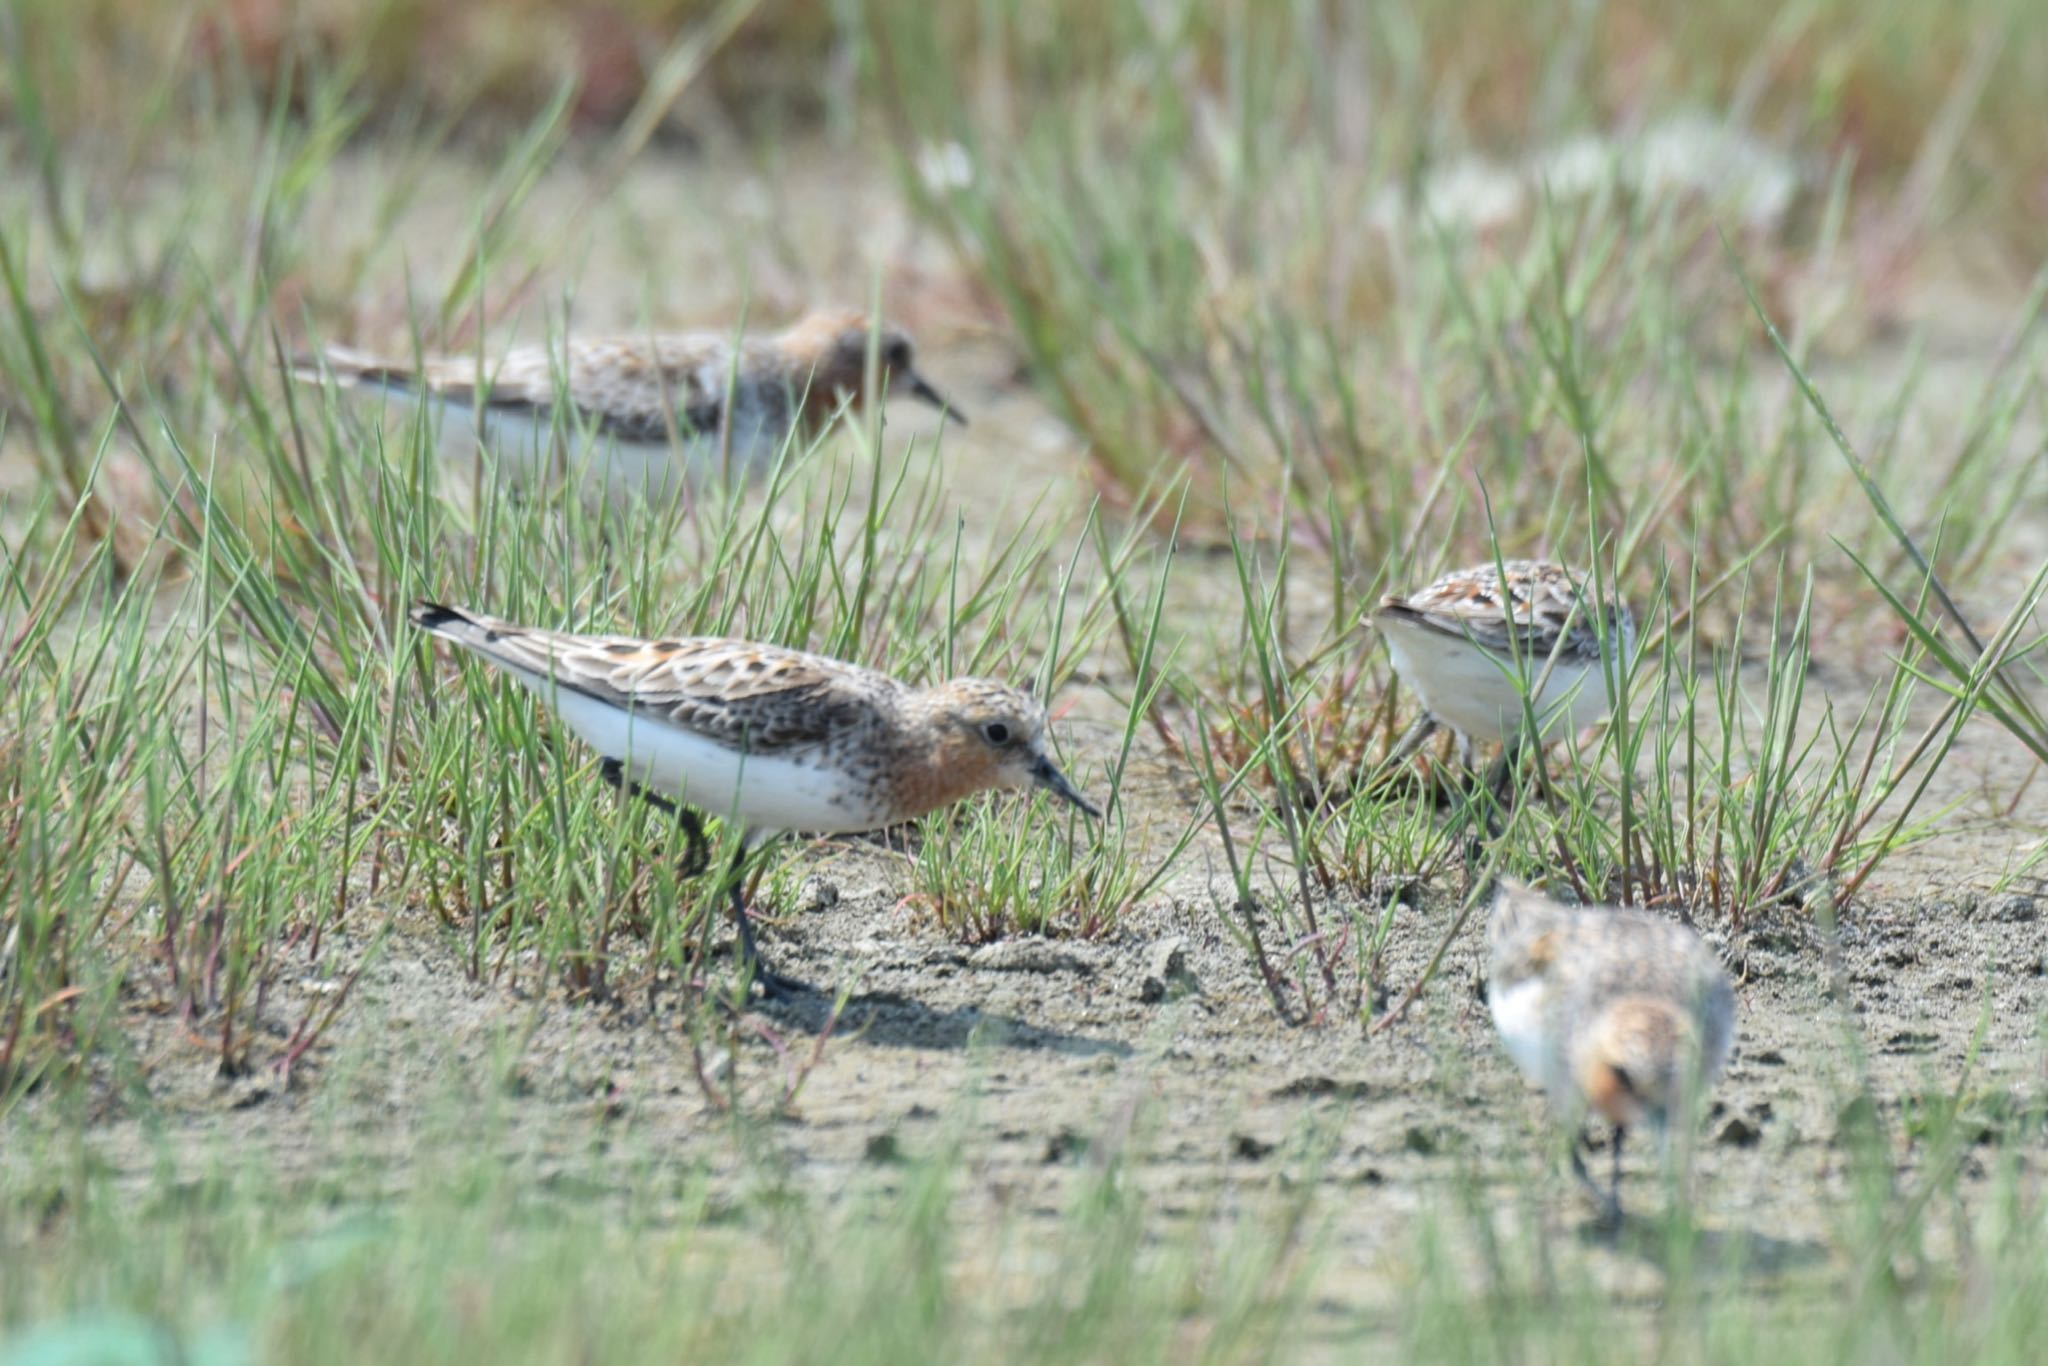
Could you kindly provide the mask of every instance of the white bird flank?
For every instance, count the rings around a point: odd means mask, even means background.
[[[643,712],[631,711],[561,686],[558,678],[509,667],[506,671],[547,703],[576,734],[598,754],[619,760],[625,775],[638,784],[687,803],[712,816],[736,821],[751,833],[767,835],[798,831],[821,834],[849,833],[875,828],[877,815],[871,793],[846,770],[831,763],[816,749],[793,755],[751,754]]]
[[[938,407],[963,425],[966,419],[916,370],[912,341],[902,331],[849,310],[821,310],[776,334],[755,337],[716,332],[566,338],[553,344],[518,346],[495,358],[434,356],[398,361],[339,346],[296,365],[294,377],[315,383],[331,376],[343,386],[407,404],[425,403],[443,458],[469,459],[481,441],[514,486],[565,476],[588,493],[616,501],[631,497],[664,500],[718,472],[740,478],[759,475],[789,446],[819,435],[840,413],[863,403],[871,348],[881,397],[901,395]]]
[[[782,647],[714,637],[650,640],[541,631],[431,603],[420,603],[411,620],[514,675],[631,784],[743,824],[751,834],[860,832],[911,819],[980,790],[1042,787],[1094,815],[1050,758],[1044,708],[1026,694],[986,679],[958,679],[930,688],[915,688],[874,670]]]
[[[1385,598],[1372,623],[1386,642],[1395,670],[1416,694],[1428,714],[1472,743],[1504,742],[1516,736],[1533,713],[1539,737],[1549,740],[1562,730],[1581,731],[1610,714],[1616,702],[1614,685],[1633,653],[1635,622],[1625,603],[1611,601],[1601,613],[1580,586],[1584,578],[1549,561],[1512,561],[1470,567],[1447,574],[1410,596]]]
[[[589,500],[622,507],[637,499],[662,508],[689,490],[722,478],[749,478],[772,467],[778,458],[799,456],[796,428],[756,409],[737,413],[727,429],[706,434],[680,428],[674,436],[642,441],[611,434],[578,411],[502,407],[477,409],[473,403],[427,394],[425,420],[438,458],[454,469],[466,469],[483,453],[488,473],[513,490],[560,486],[580,489]],[[385,413],[421,406],[421,392],[396,386],[362,387],[365,401],[382,405]]]
[[[1545,1090],[1562,1116],[1574,1120],[1591,1109],[1617,1125],[1647,1123],[1659,1128],[1719,1075],[1733,1047],[1734,991],[1717,957],[1692,930],[1663,916],[1624,908],[1564,906],[1518,884],[1502,883],[1489,918],[1489,1009],[1504,1047],[1521,1071]]]
[[[1502,880],[1487,923],[1489,1009],[1502,1044],[1521,1073],[1543,1088],[1557,1117],[1576,1131],[1592,1113],[1611,1124],[1613,1175],[1604,1192],[1590,1179],[1576,1141],[1570,1150],[1573,1172],[1601,1205],[1605,1224],[1619,1225],[1623,1142],[1630,1131],[1647,1124],[1669,1155],[1672,1125],[1690,1123],[1698,1103],[1727,1064],[1734,1040],[1735,1003],[1732,985],[1714,952],[1686,925],[1642,910],[1564,906],[1523,885]]]

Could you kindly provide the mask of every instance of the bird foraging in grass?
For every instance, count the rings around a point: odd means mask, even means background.
[[[767,992],[806,989],[761,967],[740,878],[748,852],[787,832],[830,834],[864,832],[907,821],[984,790],[1042,788],[1094,819],[1101,813],[1067,778],[1052,757],[1045,709],[1027,693],[999,682],[965,677],[922,688],[863,667],[791,649],[718,636],[659,640],[567,633],[528,627],[424,600],[409,613],[413,624],[482,658],[534,692],[599,755],[608,780],[676,815],[697,846],[703,837],[697,812],[736,822],[744,832],[738,853],[725,875],[743,960]]]
[[[1513,560],[1478,565],[1448,573],[1411,595],[1385,597],[1371,623],[1386,642],[1396,672],[1413,689],[1432,722],[1448,727],[1458,736],[1468,764],[1478,743],[1507,743],[1522,734],[1533,716],[1539,740],[1593,725],[1613,711],[1619,679],[1634,651],[1635,621],[1627,604],[1616,598],[1597,606],[1583,586],[1587,578],[1549,560]]]
[[[930,405],[964,425],[966,417],[917,370],[914,344],[904,331],[848,310],[822,310],[773,335],[737,337],[729,332],[569,337],[555,344],[518,346],[497,358],[440,355],[401,361],[338,346],[296,365],[293,377],[318,384],[330,376],[346,388],[433,407],[442,455],[467,459],[480,441],[492,450],[513,486],[526,486],[558,472],[580,477],[581,485],[605,499],[664,501],[720,469],[742,478],[764,472],[791,440],[815,437],[840,411],[862,404],[871,345],[877,365],[877,397],[905,396]]]
[[[1667,1149],[1673,1126],[1691,1123],[1695,1105],[1722,1072],[1733,1048],[1735,1004],[1732,983],[1717,956],[1690,927],[1642,910],[1565,906],[1520,883],[1503,880],[1495,893],[1487,926],[1489,1010],[1505,1049],[1521,1071],[1545,1090],[1555,1113],[1575,1132],[1595,1113],[1613,1127],[1611,1183],[1604,1192],[1592,1181],[1575,1141],[1570,1155],[1575,1174],[1600,1205],[1604,1225],[1619,1225],[1623,1143],[1628,1133],[1647,1126]]]

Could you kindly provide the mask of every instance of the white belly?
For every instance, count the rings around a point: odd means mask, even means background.
[[[1552,1084],[1555,1065],[1551,1039],[1545,1018],[1548,992],[1546,983],[1539,975],[1502,987],[1496,984],[1489,992],[1489,1006],[1492,1018],[1506,1051],[1521,1071],[1535,1082],[1548,1088]]]
[[[888,816],[869,789],[838,770],[799,757],[747,755],[700,735],[644,714],[637,716],[583,694],[555,687],[553,681],[515,670],[507,671],[549,703],[566,725],[603,757],[619,760],[630,780],[712,815],[735,821],[753,832],[851,833],[878,828]]]
[[[1516,662],[1460,638],[1395,620],[1383,620],[1380,628],[1397,671],[1435,719],[1477,742],[1504,742],[1519,730],[1526,714]],[[1600,667],[1591,661],[1526,657],[1519,664],[1526,672],[1541,735],[1551,739],[1564,730],[1577,731],[1602,719],[1611,707]]]
[[[678,441],[634,441],[581,430],[568,421],[559,440],[552,423],[524,413],[485,410],[483,445],[493,459],[498,477],[516,490],[562,483],[584,490],[590,501],[625,506],[638,499],[660,508],[729,466],[734,478],[753,478],[770,465],[779,449],[779,435],[757,421],[734,433],[729,453],[716,435],[691,436]],[[466,472],[473,466],[478,450],[476,413],[471,407],[433,399],[427,417],[441,460]],[[396,390],[380,392],[381,401],[406,414],[418,400],[414,394]]]

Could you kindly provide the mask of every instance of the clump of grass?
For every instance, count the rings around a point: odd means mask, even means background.
[[[1985,638],[1972,625],[1937,566],[1942,558],[1939,538],[1927,549],[1903,522],[1872,471],[1859,456],[1823,397],[1751,290],[1750,299],[1799,390],[1855,478],[1884,534],[1895,546],[1904,574],[1873,563],[1875,554],[1851,557],[1909,634],[1917,673],[1951,698],[1941,720],[1959,726],[1979,710],[2039,760],[2048,763],[2048,723],[2027,683],[2042,681],[2036,654],[2048,636],[2026,636],[2048,586],[2048,561],[2022,584],[2001,624]],[[2024,330],[2031,330],[2048,292],[2048,278],[2043,278],[2026,309]]]
[[[1219,1209],[1154,1238],[1156,1204],[1125,1178],[1123,1154],[1107,1143],[1048,1222],[1008,1217],[979,1233],[967,1159],[950,1137],[846,1184],[843,1199],[822,1200],[761,1170],[755,1193],[729,1199],[648,1132],[616,1132],[617,1160],[572,1175],[553,1193],[484,1152],[513,1137],[511,1118],[472,1097],[434,1094],[420,1120],[438,1138],[401,1191],[384,1160],[337,1140],[323,1145],[319,1175],[296,1178],[247,1153],[230,1165],[174,1161],[130,1190],[98,1164],[9,1166],[0,1194],[11,1211],[41,1211],[39,1219],[10,1219],[0,1244],[25,1270],[0,1288],[0,1346],[13,1353],[173,1345],[197,1359],[233,1351],[284,1361],[358,1359],[365,1351],[399,1362],[476,1349],[503,1360],[543,1360],[564,1350],[875,1361],[997,1352],[1008,1360],[1055,1362],[1111,1354],[1157,1359],[1197,1341],[1226,1356],[1278,1335],[1298,1306],[1313,1237],[1300,1194],[1250,1217]]]
[[[4,237],[12,336],[0,354],[15,400],[12,437],[32,444],[49,476],[14,561],[18,649],[44,671],[18,698],[27,829],[72,808],[44,746],[78,739],[28,719],[58,710],[70,663],[45,642],[87,605],[79,646],[119,678],[149,672],[115,730],[91,738],[106,763],[67,876],[107,879],[105,891],[57,893],[39,841],[13,881],[14,896],[53,899],[5,935],[4,1094],[92,1054],[99,1008],[126,981],[160,994],[183,1031],[210,1039],[224,1073],[291,1068],[314,1050],[392,915],[417,906],[462,939],[477,977],[534,979],[584,1000],[701,979],[712,883],[680,881],[668,830],[617,804],[531,706],[472,673],[467,706],[453,706],[401,614],[415,595],[450,596],[528,620],[663,633],[703,631],[798,643],[922,680],[946,671],[1035,672],[1049,688],[1064,680],[1102,627],[1101,592],[1060,572],[1047,552],[1058,529],[1020,509],[991,509],[993,536],[963,536],[930,453],[885,457],[877,430],[854,434],[860,463],[837,478],[795,478],[828,456],[797,449],[758,498],[737,487],[621,522],[594,517],[574,498],[501,498],[488,461],[474,499],[437,460],[427,423],[387,429],[280,383],[286,346],[267,314],[293,290],[316,315],[330,285],[343,297],[387,243],[373,239],[333,274],[304,257],[299,226],[363,107],[341,71],[309,85],[307,104],[241,105],[222,121],[223,175],[186,167],[256,225],[235,247],[195,230],[192,254],[164,263],[165,299],[123,331],[82,306],[85,244],[60,218],[44,238]],[[559,102],[509,141],[451,285],[412,329],[429,338],[468,328],[499,262],[518,272],[533,247],[521,221],[533,183],[564,143]],[[115,461],[154,485],[152,564],[100,558],[135,518],[99,493]],[[389,234],[414,182],[400,179],[371,231]],[[130,575],[120,594],[84,592],[111,570]],[[642,120],[614,142],[624,160],[649,132]],[[279,991],[287,965],[321,991]],[[63,174],[104,176],[96,165],[65,163]]]
[[[1013,1360],[1183,1360],[1186,1352],[1289,1360],[1387,1346],[1420,1361],[1498,1360],[1502,1353],[1602,1361],[1660,1348],[1705,1361],[1745,1361],[1772,1345],[1857,1360],[1894,1353],[1902,1340],[1927,1353],[2023,1362],[2034,1346],[2048,1223],[2024,1176],[2027,1151],[2041,1139],[2039,1107],[2001,1108],[1987,1130],[1973,1066],[1949,1084],[1894,1102],[1847,1074],[1836,1109],[1861,1117],[1826,1138],[1829,1180],[1806,1184],[1807,1163],[1784,1163],[1780,1201],[1816,1201],[1812,1219],[1757,1227],[1751,1206],[1716,1209],[1716,1182],[1671,1180],[1616,1244],[1572,1237],[1568,1182],[1544,1169],[1538,1144],[1505,1159],[1472,1142],[1445,1154],[1446,1178],[1420,1211],[1390,1209],[1373,1227],[1377,1281],[1368,1289],[1315,1204],[1330,1185],[1332,1134],[1313,1125],[1291,1146],[1280,1188],[1260,1196],[1245,1187],[1175,1210],[1134,1177],[1168,1135],[1149,1106],[1091,1129],[1090,1154],[1048,1209],[989,1218],[972,1199],[971,1098],[879,1167],[814,1190],[754,1163],[735,1185],[676,1155],[671,1135],[623,1122],[541,1184],[514,1163],[518,1117],[456,1074],[420,1102],[421,1157],[398,1179],[384,1154],[334,1131],[316,1140],[315,1162],[288,1172],[259,1150],[221,1159],[169,1151],[139,1175],[79,1155],[75,1135],[25,1126],[0,1173],[0,1249],[19,1273],[0,1283],[0,1345],[19,1354],[175,1344],[190,1355],[256,1351],[273,1360],[428,1359],[476,1349],[511,1361],[571,1350],[890,1360],[995,1352]],[[1652,1308],[1614,1294],[1617,1265],[1657,1288]],[[1918,1159],[1902,1173],[1894,1151],[1910,1133]],[[1816,1224],[1841,1253],[1794,1230]]]
[[[1357,15],[1225,5],[1181,17],[1115,4],[1091,20],[1117,36],[1121,61],[1104,64],[1019,15],[876,9],[868,38],[877,98],[893,117],[905,193],[1006,310],[1032,374],[1136,517],[1164,470],[1189,488],[1187,529],[1232,551],[1239,599],[1221,621],[1198,616],[1147,724],[1204,781],[1236,905],[1224,909],[1294,1019],[1359,1013],[1375,995],[1386,892],[1451,873],[1467,830],[1497,817],[1475,796],[1440,817],[1413,787],[1386,787],[1379,766],[1398,734],[1398,691],[1360,625],[1377,593],[1498,555],[1551,554],[1598,564],[1617,590],[1651,600],[1660,649],[1630,667],[1639,708],[1535,785],[1495,853],[1513,866],[1561,874],[1585,896],[1679,905],[1741,926],[1760,909],[1854,896],[1891,854],[1940,827],[1920,804],[1973,707],[1998,701],[1998,669],[1968,677],[1940,717],[1909,716],[1933,654],[1918,640],[1843,688],[1815,689],[1808,655],[1877,622],[1833,536],[1851,526],[1868,553],[1856,484],[1751,357],[1758,333],[1718,245],[1712,193],[1662,194],[1643,177],[1518,190],[1518,212],[1488,226],[1428,210],[1427,177],[1466,153],[1542,159],[1569,137],[1639,128],[1668,109],[1657,93],[1618,108],[1585,74],[1611,16],[1588,10],[1565,40],[1508,47],[1526,80],[1424,87],[1422,73],[1459,42],[1430,16],[1395,9]],[[1830,315],[1813,289],[1848,259],[1883,284],[1942,191],[1970,178],[1958,147],[1997,145],[2010,118],[1973,125],[2001,15],[1951,33],[1916,79],[1941,81],[1940,115],[1858,151],[1886,168],[1811,160],[1795,211],[1742,241],[1770,296],[1798,312],[1797,354],[1818,356],[1871,321]],[[1940,502],[1943,538],[1979,566],[2039,474],[2010,419],[2032,382],[2002,364],[1968,406],[1961,438],[1905,477]],[[1817,38],[1865,73],[1887,70],[1872,35],[1916,31],[1917,19],[1891,9],[1746,36],[1678,23],[1630,35],[1669,63],[1753,63],[1727,114],[1740,127],[1796,89],[1775,84]],[[1898,414],[1925,397],[1912,367],[1900,389],[1861,395],[1899,468]],[[1770,124],[1817,149],[1842,130],[1810,112]],[[1325,77],[1338,53],[1375,77],[1348,103]],[[943,55],[969,34],[978,46],[972,81]],[[2034,331],[2038,298],[2024,309],[2012,348]]]
[[[1394,908],[1431,882],[1484,880],[1471,855],[1483,841],[1485,867],[1562,879],[1582,900],[1671,906],[1739,932],[1762,910],[1846,904],[1885,861],[1942,829],[1951,812],[1919,810],[1932,781],[1999,675],[1991,663],[1964,672],[1932,719],[1914,718],[1932,655],[1915,642],[1871,681],[1861,701],[1812,688],[1813,584],[1787,585],[1783,572],[1717,585],[1688,584],[1682,604],[1660,591],[1644,619],[1649,648],[1614,662],[1622,705],[1586,746],[1568,735],[1543,754],[1513,753],[1513,801],[1502,807],[1474,774],[1438,769],[1448,791],[1377,763],[1335,784],[1314,766],[1315,703],[1332,687],[1351,691],[1364,670],[1343,657],[1377,651],[1369,635],[1296,664],[1271,631],[1283,614],[1255,568],[1255,550],[1237,545],[1260,725],[1225,731],[1196,706],[1200,742],[1192,756],[1222,841],[1235,902],[1222,912],[1271,990],[1281,1017],[1296,1021],[1354,1018],[1374,1025],[1388,988],[1380,969]],[[1768,641],[1762,661],[1748,659],[1741,644],[1716,644],[1701,629],[1711,599],[1722,591],[1737,599],[1728,609],[1733,641]],[[1612,562],[1598,580],[1612,584],[1626,578]],[[2012,646],[2010,622],[1994,661]],[[1245,745],[1226,753],[1216,735]]]
[[[1581,69],[1610,12],[1588,12],[1576,42],[1533,40],[1472,53],[1425,12],[1351,13],[1224,4],[1175,21],[1120,3],[1095,17],[1125,59],[1103,64],[1008,11],[947,20],[910,5],[877,9],[871,39],[876,97],[897,116],[906,192],[1004,306],[1041,387],[1083,437],[1112,488],[1140,489],[1161,464],[1191,470],[1207,517],[1219,511],[1228,477],[1290,509],[1296,534],[1342,543],[1400,544],[1430,512],[1425,476],[1457,431],[1476,424],[1496,501],[1540,520],[1543,496],[1588,448],[1610,489],[1772,487],[1767,513],[1797,505],[1808,446],[1793,470],[1767,469],[1752,438],[1707,438],[1691,353],[1745,342],[1745,314],[1720,270],[1711,204],[1529,195],[1535,206],[1495,242],[1416,214],[1387,226],[1360,223],[1372,198],[1510,127],[1526,151],[1614,123],[1614,111]],[[1877,17],[1840,15],[1753,38],[1755,50],[1736,50],[1722,28],[1703,51],[1689,24],[1629,32],[1668,64],[1752,62],[1753,82],[1798,103],[1801,39],[1824,34],[1861,78],[1831,72],[1828,84],[1879,87],[1891,36],[1922,24],[1902,6]],[[1822,208],[1811,238],[1753,244],[1787,300],[1807,300],[1832,261],[1872,254],[1840,239],[1845,217]],[[1991,12],[1936,45],[1946,55],[1915,74],[1984,94],[1974,42],[2001,22]],[[1512,53],[1524,79],[1445,83],[1425,75],[1454,52],[1476,66]],[[1947,124],[1923,128],[1919,183],[1958,171]],[[1340,97],[1326,75],[1331,64],[1364,72],[1356,96]],[[1667,412],[1617,400],[1647,386],[1669,392]],[[2021,125],[2006,117],[1966,126],[1993,143]],[[935,179],[920,169],[936,147],[962,169]],[[1758,505],[1741,495],[1721,502],[1722,517],[1743,517]],[[1548,20],[1501,12],[1501,32]],[[971,66],[947,59],[960,42],[976,47]],[[1598,348],[1606,374],[1586,373],[1588,348]]]
[[[1910,651],[1874,680],[1862,700],[1821,695],[1812,685],[1813,584],[1789,585],[1780,577],[1767,586],[1770,602],[1752,607],[1753,584],[1740,586],[1737,625],[1761,611],[1769,629],[1738,629],[1738,638],[1760,636],[1774,643],[1760,667],[1698,638],[1697,585],[1685,607],[1662,612],[1659,653],[1636,669],[1627,694],[1642,705],[1633,715],[1623,709],[1592,751],[1568,746],[1568,761],[1545,777],[1545,804],[1528,808],[1531,844],[1524,857],[1548,861],[1587,899],[1675,905],[1740,930],[1759,909],[1851,898],[1881,862],[1933,834],[1947,812],[1915,816],[1929,781],[1958,740],[1972,705],[1945,711],[1921,729],[1910,722],[1922,661]]]
[[[5,820],[0,828],[0,1073],[0,1112],[44,1078],[76,1069],[93,1054],[101,1029],[109,1026],[123,976],[119,957],[105,953],[106,932],[132,911],[127,893],[137,865],[127,813],[165,741],[147,722],[168,708],[174,680],[194,665],[189,643],[151,642],[140,628],[148,609],[143,593],[109,590],[106,551],[78,551],[76,518],[60,539],[55,562],[40,577],[10,555],[4,609],[0,609],[8,650],[8,689],[0,763]],[[78,595],[106,597],[108,609],[97,629],[79,633],[65,626]]]
[[[1105,809],[1103,821],[1091,824],[1063,804],[1036,797],[1031,807],[1055,812],[1065,826],[1066,839],[1049,845],[1035,832],[1036,821],[1019,822],[1015,813],[983,799],[964,818],[940,812],[923,822],[914,895],[946,930],[975,943],[1022,932],[1093,938],[1113,931],[1123,915],[1170,871],[1194,837],[1200,821],[1185,823],[1175,838],[1162,842],[1156,823],[1133,809],[1121,793],[1143,728],[1158,706],[1165,680],[1162,631],[1173,563],[1170,555],[1158,560],[1150,591],[1142,601],[1131,597],[1152,516],[1142,516],[1127,524],[1122,539],[1114,542],[1099,516],[1091,516],[1091,525],[1070,559],[1060,589],[1062,598],[1073,596],[1075,567],[1092,543],[1094,580],[1074,621],[1057,614],[1054,630],[1074,629],[1090,643],[1114,627],[1135,668],[1112,758],[1096,774],[1085,768],[1068,771]],[[1049,691],[1051,661],[1080,653],[1056,635],[1042,680]],[[1052,725],[1063,725],[1056,708]]]

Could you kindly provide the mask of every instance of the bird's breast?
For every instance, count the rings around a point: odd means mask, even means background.
[[[1507,983],[1496,981],[1489,993],[1489,1006],[1496,1029],[1506,1050],[1519,1069],[1532,1079],[1544,1085],[1550,1085],[1554,1049],[1548,1017],[1549,985],[1539,974]]]

